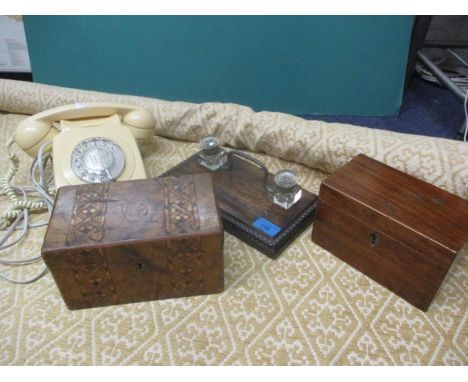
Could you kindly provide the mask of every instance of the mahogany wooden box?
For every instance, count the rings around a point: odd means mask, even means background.
[[[359,155],[328,178],[321,185],[312,236],[313,241],[423,311],[428,309],[457,254],[468,238],[468,202],[443,190],[363,155]]]
[[[223,230],[214,197],[211,177],[207,175],[190,175],[186,176],[63,187],[59,189],[42,248],[42,255],[53,276],[65,302],[69,309],[75,309],[222,292],[224,287],[223,246]]]

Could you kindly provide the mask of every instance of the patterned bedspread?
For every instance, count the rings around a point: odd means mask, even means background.
[[[468,364],[468,249],[466,245],[453,266],[428,312],[423,313],[311,242],[310,226],[277,260],[272,260],[225,232],[225,292],[221,294],[74,311],[67,310],[50,274],[30,285],[12,285],[0,279],[0,364],[145,365],[304,365],[357,364],[361,365]],[[282,167],[289,167],[297,171],[301,184],[310,191],[317,193],[322,180],[357,154],[363,153],[468,199],[468,144],[448,140],[401,134],[346,125],[307,121],[284,114],[264,112],[258,113],[239,105],[210,103],[199,105],[93,92],[3,80],[0,84],[0,174],[4,174],[9,166],[4,145],[17,123],[28,115],[53,107],[79,101],[113,101],[137,104],[152,110],[157,121],[155,138],[140,145],[148,173],[157,176],[198,150],[197,139],[209,133],[218,135],[223,144],[250,151],[273,172]],[[22,243],[0,253],[3,258],[17,259],[29,257],[40,251],[45,228],[38,228],[31,231]],[[20,267],[0,266],[0,271],[12,277],[25,277],[35,274],[42,264]],[[31,160],[16,149],[21,159],[21,171],[15,179],[16,184],[27,184]],[[1,211],[9,205],[3,195],[0,200]]]

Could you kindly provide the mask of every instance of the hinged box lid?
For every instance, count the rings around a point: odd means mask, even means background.
[[[348,163],[322,183],[319,199],[347,213],[351,213],[357,220],[363,221],[399,241],[413,248],[440,265],[448,268],[468,237],[468,202],[461,198],[373,159],[361,154]]]
[[[54,207],[42,248],[43,253],[66,249],[114,245],[163,240],[168,238],[218,233],[222,233],[222,228],[213,191],[210,175],[188,175],[184,176],[139,180],[61,187],[58,191]]]
[[[189,175],[159,179],[150,179],[64,187],[59,189],[42,249],[43,258],[50,271],[65,302],[70,309],[77,309],[214,293],[219,293],[224,289],[223,232],[213,192],[211,177],[207,175]]]

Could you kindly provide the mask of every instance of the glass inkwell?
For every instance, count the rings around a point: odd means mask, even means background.
[[[274,183],[269,189],[269,196],[270,200],[277,205],[285,209],[289,209],[300,199],[302,195],[302,191],[301,187],[297,183],[297,177],[295,172],[287,169],[283,169],[276,173],[274,177]]]
[[[302,198],[302,189],[297,183],[297,177],[294,171],[286,169],[281,170],[275,174],[271,182],[272,175],[270,175],[266,166],[260,161],[246,153],[234,150],[228,151],[219,146],[219,142],[216,136],[211,135],[202,138],[200,141],[201,150],[198,154],[198,163],[212,171],[222,170],[223,171],[228,171],[232,169],[233,161],[233,157],[238,157],[254,164],[263,170],[263,183],[266,195],[269,200],[276,205],[284,209],[289,209]]]
[[[204,137],[200,141],[200,143],[202,150],[199,154],[199,163],[210,170],[215,171],[222,167],[227,161],[227,153],[224,149],[219,146],[219,139],[215,136],[212,135]]]

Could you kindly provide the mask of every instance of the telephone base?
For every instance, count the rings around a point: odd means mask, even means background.
[[[87,142],[95,139],[110,142],[119,149],[113,152],[114,159],[108,159],[109,164],[121,160],[123,168],[114,179],[118,180],[145,179],[146,175],[141,155],[131,130],[117,119],[106,124],[84,128],[69,128],[54,137],[53,142],[53,159],[55,184],[57,189],[63,186],[89,183],[78,176],[76,168],[74,169],[73,161],[75,150],[78,149],[85,151],[80,145],[91,145],[93,142]],[[91,160],[96,158],[101,159],[104,163],[106,158],[102,159],[102,154],[98,155],[94,152],[94,157],[90,154],[90,159],[91,165],[98,166],[98,160]],[[80,161],[83,168],[85,160],[82,156],[75,159]],[[115,154],[120,153],[121,159]],[[88,120],[84,123],[91,123]],[[108,168],[112,171],[111,167]]]

